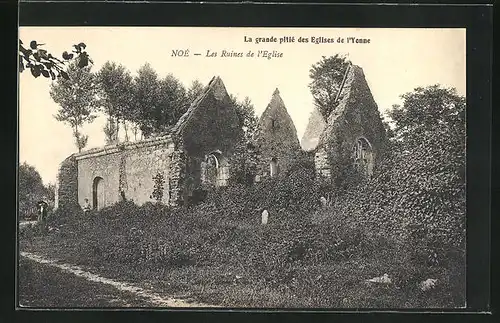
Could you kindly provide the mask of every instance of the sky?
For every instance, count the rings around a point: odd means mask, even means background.
[[[465,29],[423,29],[311,28],[233,28],[179,27],[19,27],[20,39],[27,45],[32,39],[44,44],[44,48],[55,56],[70,50],[73,44],[84,42],[87,46],[87,51],[94,62],[93,71],[98,71],[107,60],[124,65],[134,76],[141,66],[148,62],[161,78],[171,73],[187,87],[195,78],[205,85],[216,75],[221,77],[228,92],[242,99],[248,95],[254,105],[256,113],[260,116],[269,102],[273,92],[277,87],[295,125],[300,141],[313,107],[313,99],[308,87],[310,67],[324,56],[345,55],[356,65],[362,67],[370,89],[382,115],[395,104],[401,104],[401,95],[411,91],[416,87],[437,84],[456,88],[458,93],[465,96],[466,91],[465,40]],[[55,183],[59,163],[76,150],[70,127],[54,119],[58,106],[49,96],[50,80],[40,77],[35,79],[27,69],[19,78],[19,163],[26,162],[38,170],[45,184]],[[105,119],[102,115],[91,124],[83,127],[82,132],[90,137],[86,149],[105,145],[103,129]],[[300,37],[308,39],[321,37],[334,39],[333,43],[309,43],[298,42]],[[264,58],[257,56],[259,50],[282,53],[282,57]],[[189,50],[189,57],[172,57],[172,50]],[[242,52],[244,57],[220,57],[223,50],[230,52]],[[369,43],[346,43],[349,37],[360,39],[370,39]],[[265,38],[276,37],[276,42],[256,42],[256,38]],[[219,53],[217,57],[207,57],[207,51]],[[255,57],[245,57],[249,50],[255,52]],[[286,38],[294,38],[294,42],[285,42]],[[337,43],[338,38],[343,38],[345,43]]]

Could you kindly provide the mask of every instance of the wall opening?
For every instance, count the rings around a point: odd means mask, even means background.
[[[94,210],[101,210],[105,205],[104,183],[104,181],[102,177],[95,177],[93,181],[93,190],[92,188],[93,195],[93,199],[92,197],[93,202],[92,207],[93,205]]]
[[[317,150],[314,157],[315,157],[315,166],[317,174],[322,176],[325,177],[330,177],[331,175],[331,171],[326,150],[322,148]]]
[[[354,167],[362,173],[366,175],[371,176],[373,172],[374,162],[373,154],[373,150],[371,145],[367,139],[362,137],[356,141],[354,145],[353,150]]]
[[[278,164],[277,159],[273,157],[271,160],[270,165],[270,175],[271,177],[275,177],[278,173],[279,169],[278,168]]]
[[[220,151],[216,151],[207,155],[205,163],[205,171],[204,182],[218,187],[228,186],[229,174],[229,164],[227,160]]]

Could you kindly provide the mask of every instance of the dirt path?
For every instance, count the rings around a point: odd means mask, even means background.
[[[53,267],[58,268],[64,272],[72,274],[90,281],[112,286],[122,292],[130,293],[140,298],[145,299],[155,307],[214,307],[216,306],[205,304],[192,302],[188,302],[184,300],[168,297],[158,294],[153,291],[142,288],[130,283],[126,283],[102,277],[84,270],[77,266],[63,263],[59,263],[55,260],[50,260],[28,252],[20,252],[21,256],[41,264],[47,265]]]

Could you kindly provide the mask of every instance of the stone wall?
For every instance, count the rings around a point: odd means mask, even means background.
[[[314,107],[311,113],[303,136],[301,142],[301,147],[306,151],[310,151],[314,150],[317,146],[319,142],[320,137],[324,130],[326,126],[326,122],[324,118],[316,107]]]
[[[350,67],[342,93],[342,98],[336,110],[331,113],[328,119],[326,128],[320,138],[315,159],[316,169],[317,173],[326,173],[325,156],[326,151],[328,165],[330,169],[331,178],[336,178],[347,167],[352,167],[353,162],[352,157],[354,145],[358,139],[363,138],[369,142],[372,148],[375,168],[381,158],[386,138],[385,131],[380,113],[367,83],[362,69],[358,66],[354,65]]]
[[[81,155],[77,155],[78,165],[78,203],[83,206],[87,198],[92,207],[95,207],[93,199],[93,190],[94,180],[99,177],[103,179],[101,183],[104,194],[102,205],[99,207],[109,206],[119,201],[120,200],[119,183],[120,176],[119,172],[120,168],[121,150],[117,148],[100,151],[98,154]]]
[[[154,177],[159,173],[164,175],[165,183],[161,202],[169,204],[170,194],[172,182],[171,175],[172,168],[171,164],[174,150],[174,144],[170,137],[151,139],[135,143],[130,143],[84,152],[77,156],[78,164],[78,200],[81,205],[87,197],[93,207],[93,201],[94,179],[101,177],[104,193],[104,206],[109,206],[121,200],[123,196],[139,205],[156,201],[152,195],[154,188]]]
[[[171,156],[169,171],[170,175],[168,178],[169,198],[169,204],[174,206],[178,205],[182,205],[186,199],[186,193],[184,185],[185,180],[186,166],[187,161],[186,160],[187,156],[182,145],[183,144],[177,144]]]
[[[278,172],[285,172],[289,167],[290,161],[294,159],[297,154],[301,149],[294,124],[286,109],[285,104],[280,96],[277,88],[274,92],[270,102],[260,118],[259,121],[257,137],[257,155],[258,153],[257,172],[259,177],[264,178],[270,176],[271,164],[275,161],[277,166]]]
[[[200,96],[192,104],[188,110],[179,120],[172,130],[172,135],[182,142],[176,155],[179,160],[177,168],[185,173],[178,175],[183,184],[183,192],[177,191],[176,198],[181,199],[185,202],[192,196],[194,191],[198,189],[203,189],[203,178],[205,178],[206,163],[209,155],[216,153],[226,159],[230,159],[234,152],[238,141],[243,134],[240,126],[236,109],[231,100],[223,82],[219,77],[214,77]],[[180,165],[182,160],[184,166]]]
[[[161,141],[153,145],[147,146],[140,146],[125,150],[125,163],[126,185],[125,195],[127,199],[134,201],[136,204],[141,205],[147,202],[157,201],[151,195],[154,189],[154,182],[153,177],[158,174],[162,174],[165,181],[163,193],[162,203],[169,204],[170,194],[170,187],[171,179],[170,166],[174,149],[173,141]]]
[[[180,119],[174,127],[172,131],[173,135],[182,139],[184,148],[190,156],[203,158],[212,151],[219,150],[225,153],[229,152],[234,149],[237,140],[242,134],[242,130],[239,124],[238,115],[222,81],[219,77],[214,77],[208,85],[205,90],[192,104],[188,110]]]

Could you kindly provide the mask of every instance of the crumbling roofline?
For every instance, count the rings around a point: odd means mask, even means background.
[[[148,147],[173,143],[173,139],[171,135],[159,137],[144,140],[136,142],[130,142],[122,143],[114,145],[110,145],[98,148],[91,149],[80,153],[75,154],[76,160],[86,159],[88,158],[111,154],[121,152],[119,151]]]

